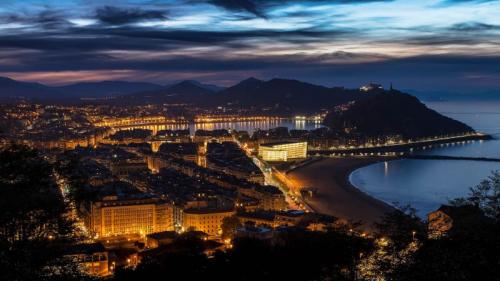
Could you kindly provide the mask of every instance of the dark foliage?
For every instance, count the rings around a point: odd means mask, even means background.
[[[426,235],[426,230],[424,222],[416,215],[416,210],[410,206],[401,206],[392,212],[386,214],[380,222],[375,225],[379,234],[388,238],[394,243],[391,244],[395,247],[394,251],[399,251],[404,248],[412,241],[415,239],[423,240]]]
[[[453,215],[453,227],[446,234],[434,239],[429,239],[417,232],[416,237],[421,246],[409,258],[407,262],[401,263],[387,271],[386,280],[405,281],[411,281],[415,280],[424,281],[444,280],[451,281],[482,280],[500,280],[500,222],[498,218],[498,202],[500,186],[500,174],[496,171],[490,178],[471,189],[470,197],[462,198],[452,201],[456,210]],[[413,228],[419,229],[418,218],[414,216],[414,212],[398,211],[387,216],[379,228],[382,234],[389,236],[394,244],[402,248],[409,243],[408,232]],[[379,266],[387,265],[386,260],[381,260]]]
[[[252,239],[236,239],[233,250],[226,252],[217,252],[213,258],[206,258],[199,247],[199,242],[191,240],[191,247],[185,240],[183,245],[174,245],[175,251],[168,251],[156,257],[148,259],[139,265],[137,269],[119,272],[116,276],[116,281],[133,280],[160,280],[165,276],[169,276],[169,280],[229,280],[233,281],[242,280],[354,280],[354,267],[361,252],[368,252],[371,248],[370,241],[340,232],[331,231],[326,233],[298,230],[287,233],[283,233],[276,243]]]
[[[239,219],[235,216],[230,216],[232,217],[227,217],[222,220],[222,226],[221,224],[222,233],[222,237],[225,238],[233,238],[238,227],[241,227],[241,223]]]
[[[83,163],[81,157],[75,153],[67,152],[59,156],[59,158],[55,164],[55,169],[59,174],[64,175],[67,182],[68,194],[71,199],[76,205],[78,207],[95,199],[98,195],[98,191],[92,188],[89,183],[90,176],[82,166]]]
[[[500,228],[498,224],[489,224],[485,223],[479,228],[474,228],[462,233],[434,240],[428,240],[424,242],[422,247],[415,253],[410,263],[398,267],[390,277],[391,280],[399,280],[403,281],[418,280],[424,281],[443,280],[454,281],[465,280],[500,280],[500,239],[498,235]]]
[[[64,249],[67,244],[74,241],[72,234],[73,226],[71,221],[66,217],[67,207],[62,198],[52,174],[52,166],[34,151],[22,146],[13,146],[0,151],[0,271],[2,280],[63,280],[69,278],[76,280],[84,278],[72,264],[63,258]]]

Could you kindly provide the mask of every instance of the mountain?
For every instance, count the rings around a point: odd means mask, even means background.
[[[348,110],[341,112],[337,112],[333,111],[327,115],[323,124],[333,129],[342,130],[346,125],[355,129],[354,130],[368,136],[390,135],[399,134],[406,138],[415,138],[448,134],[454,134],[474,131],[472,128],[460,122],[442,115],[428,108],[415,97],[398,91],[384,92],[386,93],[377,94],[365,99],[357,100]]]
[[[24,82],[15,80],[5,77],[0,77],[0,97],[4,98],[11,97],[41,98],[55,98],[61,96],[61,94],[58,90],[42,84],[38,83]]]
[[[166,103],[164,102],[177,103],[203,103],[204,100],[209,98],[210,95],[214,94],[214,91],[201,86],[199,86],[198,82],[194,82],[189,80],[186,80],[159,90],[148,91],[140,92],[129,95],[121,96],[121,100],[125,101],[126,100],[136,102],[159,102]]]
[[[85,97],[103,97],[116,96],[116,103],[189,103],[207,107],[231,104],[246,107],[260,108],[277,113],[290,114],[315,112],[323,108],[330,108],[341,103],[366,97],[368,94],[363,94],[356,90],[349,90],[342,88],[329,88],[293,80],[281,79],[275,79],[264,81],[253,78],[249,78],[231,87],[224,89],[215,85],[205,84],[192,80],[186,80],[169,86],[165,86],[149,83],[117,81],[85,82],[56,87],[52,87],[36,83],[30,83],[17,81],[3,77],[0,81],[0,97],[23,97],[43,99],[61,99],[70,100]]]
[[[218,92],[222,90],[226,89],[226,87],[222,87],[217,85],[211,84],[202,83],[198,81],[194,80],[186,80],[182,81],[178,81],[177,83],[173,83],[172,85],[177,84],[180,82],[190,82],[190,83],[202,88],[209,90],[213,92]]]
[[[5,77],[0,77],[0,97],[21,97],[41,99],[67,99],[87,97],[102,97],[123,95],[141,91],[156,90],[163,88],[162,86],[156,84],[139,82],[113,81],[89,82],[85,82],[67,85],[65,86],[48,86],[38,83],[24,82],[15,80]]]
[[[124,95],[133,93],[138,92],[147,91],[158,90],[163,88],[163,86],[157,84],[141,82],[113,81],[102,81],[98,82],[85,82],[67,85],[66,86],[54,87],[69,97],[104,97]]]
[[[172,95],[182,95],[187,96],[185,95],[191,96],[206,95],[214,93],[216,91],[208,89],[200,83],[199,83],[195,81],[187,80],[173,85],[167,88],[167,92],[171,94]]]
[[[217,97],[211,102],[217,102],[220,104],[226,104],[228,103],[240,105],[244,107],[271,107],[280,112],[291,112],[291,111],[304,113],[315,112],[323,108],[330,108],[339,104],[354,100],[365,98],[371,94],[360,93],[358,90],[349,90],[342,88],[329,88],[298,81],[285,79],[274,79],[267,81],[262,81],[254,78],[250,78],[217,93]]]
[[[316,113],[321,109],[326,109],[354,100],[362,99],[373,95],[369,93],[363,93],[358,90],[352,90],[341,88],[330,88],[288,79],[275,79],[264,81],[251,77],[242,81],[231,87],[216,92],[195,81],[186,80],[161,90],[142,92],[120,97],[116,102],[153,103],[157,102],[168,103],[186,103],[195,104],[202,107],[211,107],[229,105],[260,110],[275,114],[293,114]]]
[[[247,94],[252,95],[257,91],[259,91],[260,87],[266,82],[261,80],[251,77],[244,80],[243,80],[235,85],[228,88],[221,92],[220,94],[225,95],[232,95],[236,96],[243,95]]]

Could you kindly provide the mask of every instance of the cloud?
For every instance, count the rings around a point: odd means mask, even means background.
[[[70,28],[56,32],[40,32],[16,34],[0,35],[0,49],[15,48],[48,51],[64,50],[83,51],[126,50],[163,50],[195,47],[200,46],[212,47],[217,46],[239,49],[250,46],[248,41],[259,40],[278,40],[282,42],[297,42],[308,43],[319,42],[327,40],[331,41],[338,37],[348,34],[343,31],[325,31],[305,29],[287,31],[263,30],[231,31],[203,31],[172,29],[167,30],[143,27],[118,27],[114,28],[95,27],[91,28]]]
[[[110,6],[106,6],[96,9],[95,14],[96,19],[103,23],[114,25],[120,25],[150,20],[163,20],[167,18],[167,12],[162,10],[145,10],[137,8],[125,8]]]
[[[499,64],[488,63],[485,58],[498,63],[497,51],[500,46],[499,28],[500,24],[494,10],[500,6],[500,2],[476,6],[481,1],[446,1],[462,4],[437,7],[415,1],[367,0],[187,0],[166,1],[146,0],[121,1],[111,0],[86,0],[87,5],[75,5],[81,2],[47,0],[44,5],[35,5],[30,1],[2,8],[0,12],[0,72],[44,72],[46,80],[49,73],[72,73],[73,80],[78,73],[86,72],[87,77],[100,77],[91,73],[126,70],[128,75],[149,73],[147,77],[155,78],[154,72],[172,75],[210,75],[212,79],[226,81],[249,73],[264,78],[278,76],[309,80],[320,84],[354,85],[361,82],[389,79],[410,84],[426,79],[442,85],[446,82],[453,87],[472,77],[498,77],[494,69]],[[462,69],[474,74],[467,76],[461,74]],[[440,77],[444,81],[436,81],[435,77]],[[439,58],[430,54],[441,54]]]
[[[250,0],[210,0],[208,2],[214,5],[219,6],[228,10],[233,11],[244,11],[255,15],[261,17],[265,17],[265,13],[261,10],[261,6],[258,1]]]
[[[247,12],[254,15],[258,17],[267,18],[266,9],[272,7],[281,6],[285,6],[291,4],[297,3],[308,4],[317,4],[321,3],[326,4],[361,4],[373,2],[388,2],[394,0],[210,0],[204,1],[202,0],[198,2],[207,2],[213,5],[221,7],[230,11],[235,11],[239,12],[242,11]]]
[[[495,2],[499,0],[440,0],[442,1],[438,3],[434,6],[439,7],[446,7],[458,5],[473,5],[486,3]]]
[[[485,31],[496,30],[500,30],[500,26],[498,25],[494,25],[478,22],[463,22],[465,23],[460,23],[453,25],[450,29],[450,30],[457,31],[467,31],[465,32],[474,31]]]
[[[492,2],[499,1],[497,0],[442,0],[443,3],[451,4],[464,3],[479,3]]]
[[[13,13],[1,16],[0,17],[0,22],[11,24],[11,23],[33,25],[47,29],[57,29],[66,26],[70,23],[65,19],[63,11],[46,9],[42,11],[35,14],[13,14]]]

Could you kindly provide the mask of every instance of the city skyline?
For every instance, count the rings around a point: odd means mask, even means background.
[[[220,1],[173,1],[3,1],[0,10],[0,75],[20,80],[35,81],[54,85],[85,81],[115,80],[146,81],[164,84],[173,80],[192,79],[228,86],[250,76],[265,79],[276,77],[296,79],[327,86],[356,87],[371,81],[388,84],[393,80],[401,89],[463,91],[494,91],[500,89],[499,47],[500,19],[494,14],[500,7],[500,1],[453,1],[449,0],[407,1]]]

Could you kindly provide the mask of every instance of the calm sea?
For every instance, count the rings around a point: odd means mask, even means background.
[[[374,164],[354,171],[350,177],[351,182],[361,190],[375,197],[388,203],[410,204],[417,209],[419,215],[425,217],[427,213],[438,208],[441,204],[446,203],[451,199],[467,195],[470,187],[477,185],[483,179],[487,178],[493,170],[500,170],[500,162],[465,161],[449,160],[399,160]],[[500,101],[496,102],[428,102],[428,106],[443,114],[467,124],[479,131],[491,134],[497,139],[486,141],[478,141],[466,144],[452,145],[418,151],[417,153],[425,154],[459,156],[483,157],[500,158]]]

